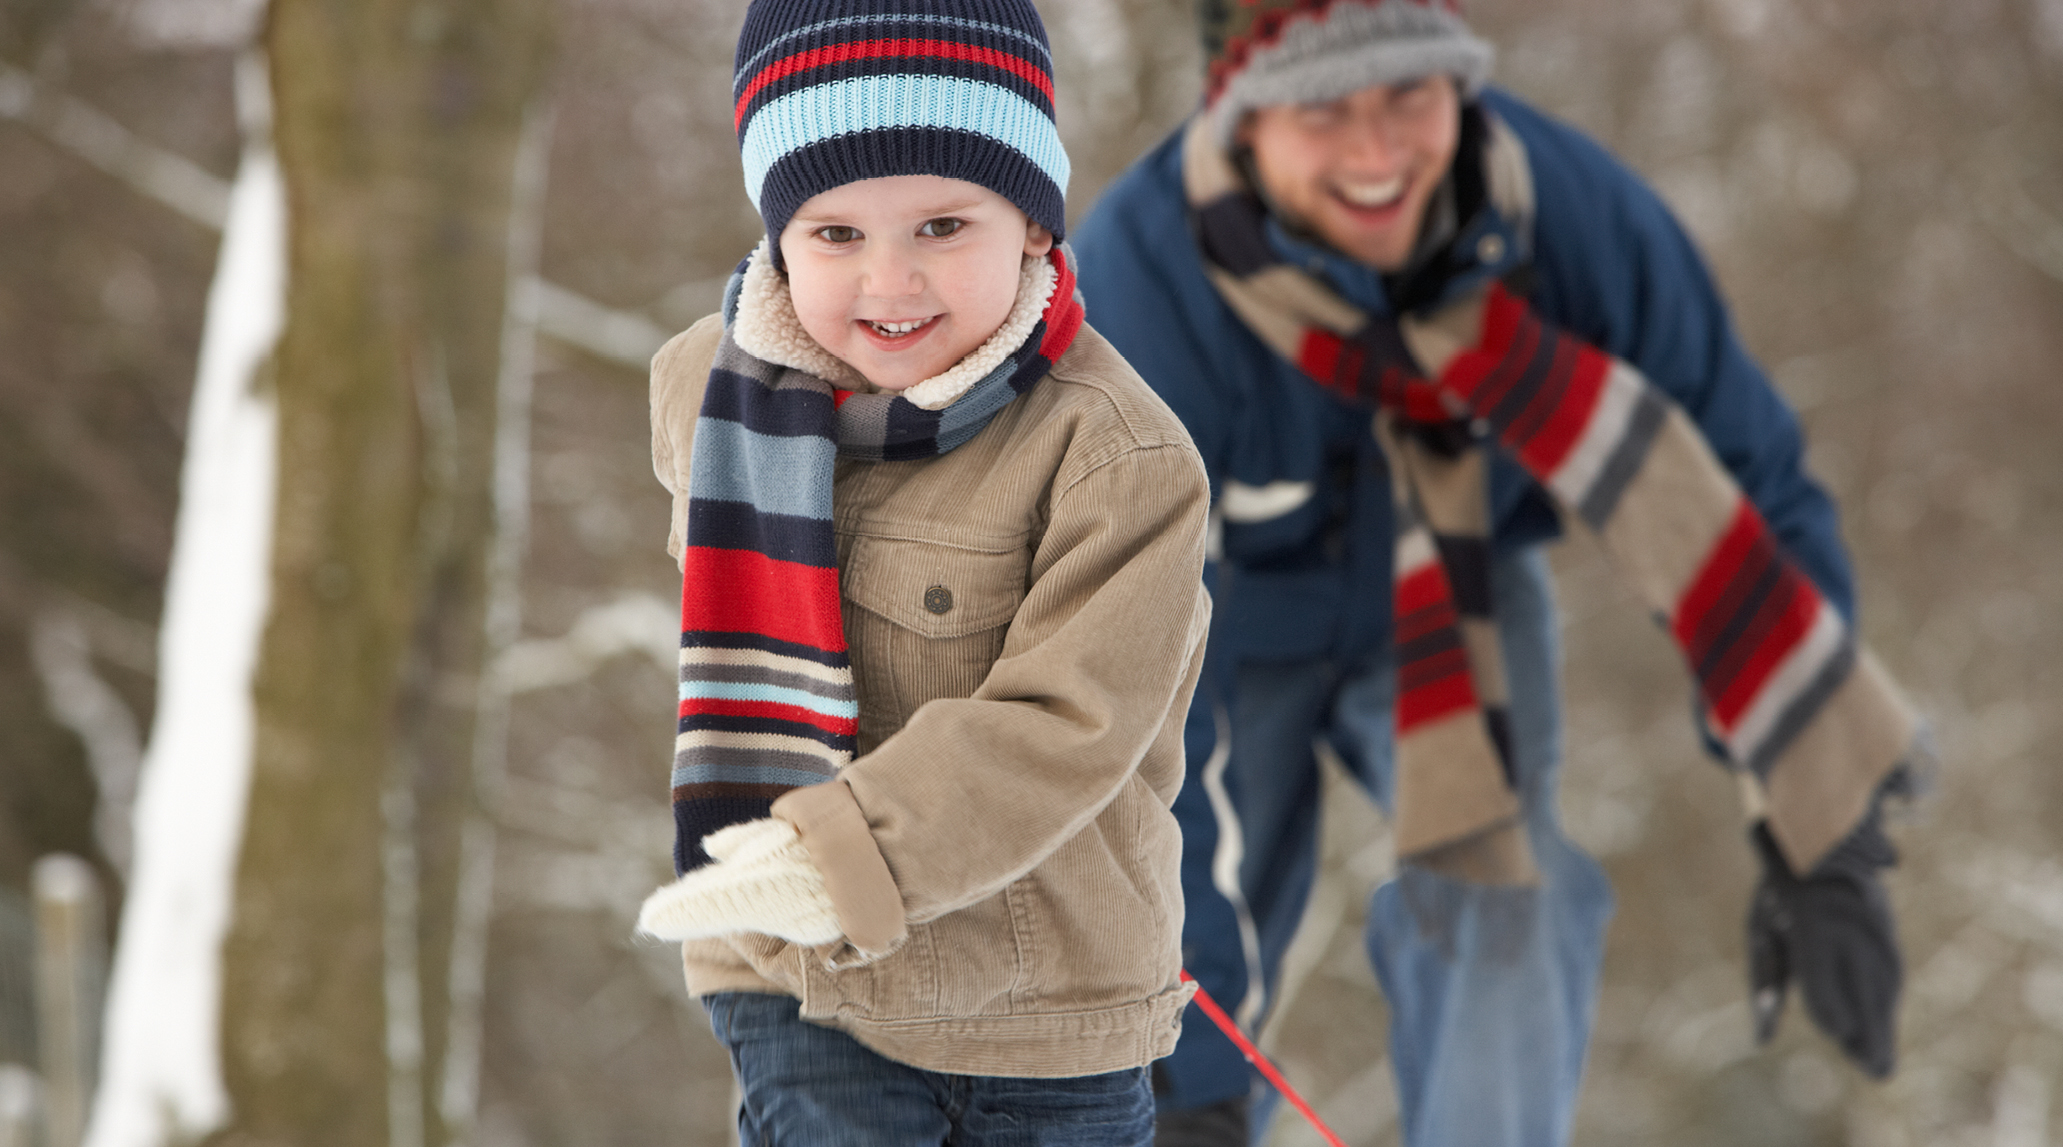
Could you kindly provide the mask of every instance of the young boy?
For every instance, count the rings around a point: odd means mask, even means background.
[[[1028,0],[754,0],[738,48],[734,93],[747,185],[769,236],[733,277],[722,311],[675,338],[653,360],[654,469],[676,497],[671,548],[684,568],[679,736],[673,772],[678,880],[646,900],[640,929],[684,944],[687,979],[731,1055],[742,1091],[741,1141],[758,1144],[1147,1144],[1153,1125],[1146,1064],[1172,1049],[1189,989],[1179,981],[1179,832],[1168,808],[1182,778],[1182,718],[1196,680],[1209,607],[1200,586],[1209,489],[1199,458],[1177,421],[1083,318],[1062,233],[1067,161],[1052,122],[1052,71],[1043,26]]]

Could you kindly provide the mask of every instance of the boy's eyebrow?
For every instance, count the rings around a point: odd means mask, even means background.
[[[984,200],[977,196],[968,196],[931,204],[912,214],[914,218],[922,221],[968,211],[982,204]],[[832,212],[809,213],[798,211],[792,218],[814,225],[843,225],[851,222],[847,216]]]

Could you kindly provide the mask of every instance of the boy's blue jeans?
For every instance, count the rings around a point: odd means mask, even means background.
[[[1565,839],[1555,814],[1561,731],[1556,620],[1545,556],[1537,548],[1495,560],[1492,585],[1508,684],[1516,786],[1543,883],[1538,889],[1468,885],[1410,867],[1375,891],[1364,942],[1388,1003],[1403,1143],[1410,1147],[1559,1147],[1568,1140],[1590,1028],[1611,893],[1602,869]],[[1357,672],[1323,661],[1240,665],[1219,704],[1228,708],[1230,747],[1221,782],[1240,835],[1239,882],[1260,962],[1258,979],[1271,993],[1315,877],[1320,783],[1312,741],[1323,736],[1385,811],[1390,811],[1394,776],[1391,721],[1395,674],[1386,662]],[[1239,908],[1216,889],[1210,870],[1223,827],[1200,782],[1216,744],[1215,722],[1191,712],[1188,779],[1175,805],[1184,832],[1185,956],[1189,969],[1228,1011],[1239,1006],[1250,982]],[[1192,1006],[1177,1051],[1157,1065],[1171,1089],[1160,1101],[1173,1108],[1193,1108],[1247,1093],[1254,1075],[1229,1042]],[[1257,1131],[1274,1108],[1266,1085],[1254,1117]]]
[[[738,1131],[742,1147],[1147,1147],[1152,1137],[1153,1103],[1146,1068],[1060,1079],[955,1075],[920,1069],[884,1058],[844,1033],[800,1020],[798,1002],[788,996],[732,992],[702,997],[715,1036],[728,1051],[743,1094]]]

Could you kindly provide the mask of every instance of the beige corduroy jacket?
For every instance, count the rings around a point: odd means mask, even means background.
[[[1085,326],[1048,376],[952,453],[918,462],[837,462],[833,501],[845,625],[859,700],[858,755],[834,781],[792,791],[775,804],[823,871],[845,940],[812,949],[754,933],[683,945],[689,990],[777,992],[799,998],[804,1018],[840,1028],[883,1055],[927,1070],[1055,1078],[1138,1067],[1172,1051],[1189,988],[1179,983],[1180,836],[1169,807],[1183,778],[1182,720],[1199,672],[1210,604],[1200,582],[1209,498],[1204,468],[1182,425],[1101,336]],[[669,549],[678,560],[685,527],[693,430],[722,326],[714,315],[671,340],[654,359],[651,392],[654,471],[675,497]]]

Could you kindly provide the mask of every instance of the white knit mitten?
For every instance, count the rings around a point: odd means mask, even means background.
[[[793,825],[773,817],[732,825],[704,838],[701,846],[715,860],[650,893],[641,907],[637,931],[665,940],[699,939],[745,932],[760,933],[810,945],[830,943],[842,935],[821,871],[813,864]]]

